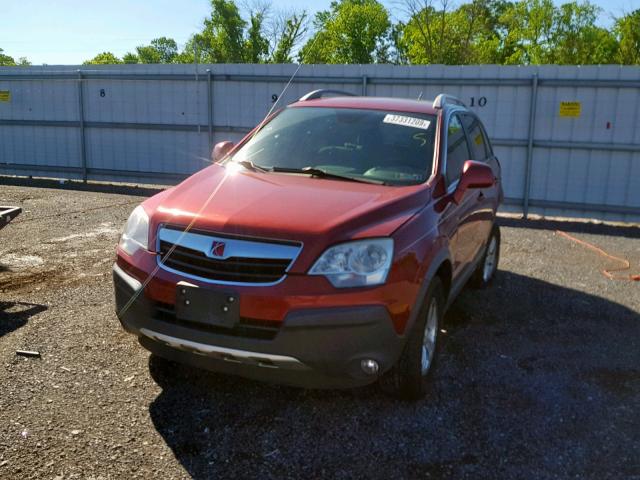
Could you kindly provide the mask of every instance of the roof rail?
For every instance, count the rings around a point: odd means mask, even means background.
[[[355,94],[338,90],[326,89],[319,89],[310,92],[301,97],[298,101],[305,101],[317,99],[330,96],[336,97],[341,96],[356,96]]]
[[[437,109],[441,109],[446,104],[454,104],[466,107],[466,106],[461,100],[454,96],[444,93],[440,93],[435,99],[433,103],[433,107]]]

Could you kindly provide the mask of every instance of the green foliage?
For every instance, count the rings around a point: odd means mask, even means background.
[[[24,57],[20,57],[17,61],[12,57],[3,53],[4,49],[0,48],[0,66],[27,66],[32,64]]]
[[[505,42],[507,51],[503,62],[509,64],[593,64],[612,63],[617,47],[616,39],[611,33],[594,25],[602,9],[588,2],[579,3],[573,0],[556,8],[550,0],[524,0],[514,4],[507,9],[501,18],[508,31]]]
[[[554,26],[552,40],[551,58],[553,63],[566,64],[574,63],[579,64],[602,63],[602,59],[593,59],[594,47],[598,47],[595,41],[599,41],[598,28],[594,26],[600,10],[597,6],[588,3],[578,4],[576,0],[562,5],[554,11]]]
[[[85,65],[90,64],[134,64],[141,63],[143,64],[178,63],[178,48],[177,43],[173,39],[165,37],[160,37],[151,41],[149,45],[144,45],[136,47],[136,53],[128,52],[120,59],[110,52],[102,52],[92,59],[84,62]]]
[[[616,54],[616,62],[628,65],[640,65],[640,8],[616,20],[614,30],[619,39],[619,48]]]
[[[15,66],[15,60],[11,57],[2,53],[4,50],[0,48],[0,66]]]
[[[137,55],[133,53],[129,52],[123,56],[122,61],[125,64],[135,64],[139,63],[139,59]]]
[[[138,63],[149,64],[157,64],[162,63],[161,60],[160,53],[156,49],[149,45],[150,46],[140,46],[136,47]]]
[[[460,0],[453,6],[452,0],[394,0],[394,7],[402,8],[401,20],[392,25],[388,10],[377,0],[333,0],[329,9],[315,13],[312,35],[307,38],[310,21],[307,12],[272,12],[266,0],[242,0],[250,2],[242,17],[237,0],[211,0],[211,15],[205,19],[201,31],[194,33],[180,52],[174,39],[160,36],[119,59],[108,51],[100,54],[84,64],[151,63],[290,63],[296,57],[303,63],[328,63],[461,64],[583,64],[640,64],[640,9],[616,19],[611,31],[596,25],[603,12],[597,5],[587,0],[573,0],[562,3],[552,0]],[[25,58],[15,60],[0,50],[0,65],[29,64]],[[299,47],[306,37],[306,43]]]
[[[317,30],[313,37],[305,44],[300,53],[300,60],[306,63],[356,63],[365,64],[380,60],[376,55],[385,39],[390,33],[391,25],[388,13],[384,6],[376,0],[341,0],[332,2],[330,11],[323,11],[318,13],[314,23]]]
[[[306,10],[299,13],[293,13],[280,18],[280,25],[275,26],[274,39],[274,49],[271,56],[271,63],[290,63],[294,60],[292,58],[293,48],[299,43],[306,33],[306,23],[308,16]]]
[[[264,62],[269,49],[269,42],[263,35],[264,13],[260,12],[256,12],[251,14],[246,41],[245,39],[244,53],[243,57],[245,62],[250,63],[262,63]]]
[[[148,46],[139,46],[136,48],[137,54],[137,62],[133,62],[133,57],[131,56],[127,57],[128,62],[124,63],[141,63],[145,64],[168,63],[174,63],[178,54],[178,46],[174,39],[163,37],[153,39]],[[134,54],[126,54],[130,56]]]
[[[505,53],[503,61],[507,64],[537,64],[544,63],[552,50],[552,42],[554,15],[554,6],[552,0],[522,0],[509,6],[501,17],[507,31],[507,35],[504,39]]]
[[[102,52],[93,58],[82,63],[85,65],[97,65],[118,64],[122,64],[123,62],[111,52]]]
[[[236,3],[232,0],[211,0],[212,10],[211,16],[204,21],[204,27],[202,32],[193,36],[192,45],[196,46],[200,63],[242,63],[244,59],[244,30],[247,24],[241,17]]]
[[[521,0],[513,2],[502,0],[476,0],[462,4],[456,10],[435,9],[432,1],[404,0],[411,17],[405,26],[401,24],[396,42],[397,50],[412,64],[438,63],[443,64],[581,64],[638,63],[638,48],[640,44],[640,14],[634,25],[631,14],[616,21],[615,33],[594,25],[602,11],[598,6],[588,1],[572,1],[556,6],[552,0]],[[628,45],[625,55],[621,53],[624,44]]]
[[[499,63],[500,38],[498,30],[501,26],[499,16],[508,4],[502,1],[475,0],[470,3],[461,5],[458,9],[450,11],[444,9],[438,10],[431,6],[431,2],[408,2],[411,18],[399,33],[397,43],[399,47],[411,64],[458,64],[481,63]]]
[[[183,64],[194,63],[195,56],[194,58],[196,43],[196,36],[194,33],[190,38],[185,45],[184,49],[178,53],[175,59],[175,63]]]

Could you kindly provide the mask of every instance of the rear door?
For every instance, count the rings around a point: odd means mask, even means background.
[[[495,175],[499,180],[500,172],[500,165],[498,160],[494,153],[484,127],[478,117],[471,113],[461,114],[462,122],[467,134],[473,160],[481,161],[487,163],[492,169]],[[496,194],[500,194],[496,185],[494,188]]]
[[[491,187],[471,190],[469,194],[477,198],[473,215],[473,222],[475,231],[473,241],[473,257],[479,255],[483,250],[484,245],[489,236],[494,220],[496,211],[499,201],[499,188],[495,185]],[[498,179],[500,166],[492,150],[483,127],[478,117],[471,113],[464,113],[460,115],[468,140],[471,152],[471,159],[488,164],[494,172],[494,176]]]

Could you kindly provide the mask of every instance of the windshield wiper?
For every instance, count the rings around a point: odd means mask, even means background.
[[[235,162],[250,170],[256,172],[265,172],[288,173],[304,174],[321,178],[371,184],[388,185],[384,181],[373,179],[363,179],[331,173],[324,170],[311,167],[305,167],[301,169],[296,168],[280,167],[275,166],[270,168],[263,167],[254,163],[248,159]]]
[[[248,160],[242,160],[240,161],[234,162],[252,171],[267,172],[271,171],[271,170],[261,166],[254,164],[252,161]]]
[[[305,167],[300,169],[274,166],[268,171],[280,173],[291,173],[304,174],[321,178],[339,180],[372,184],[387,185],[384,181],[372,179],[364,179],[331,173],[324,170],[312,167]]]

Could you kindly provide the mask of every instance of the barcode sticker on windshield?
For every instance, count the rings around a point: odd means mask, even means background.
[[[424,119],[413,117],[400,115],[388,114],[384,117],[383,123],[393,124],[410,127],[427,130],[430,125],[430,121]]]

